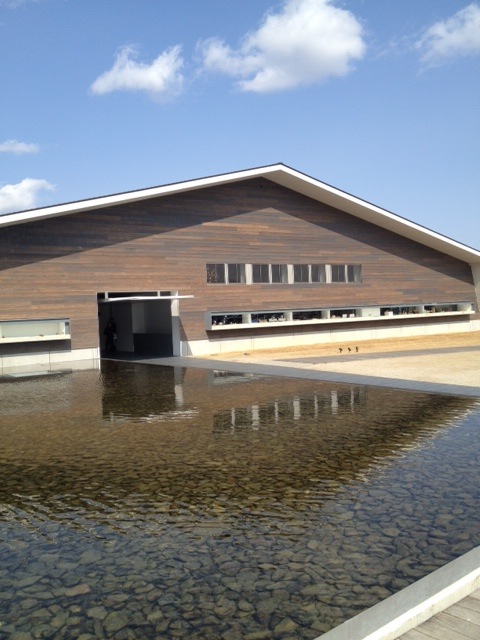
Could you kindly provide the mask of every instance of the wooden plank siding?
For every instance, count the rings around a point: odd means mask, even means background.
[[[181,301],[180,312],[183,340],[205,340],[205,311],[268,310],[299,308],[393,305],[427,302],[476,301],[471,270],[468,264],[279,186],[262,177],[236,183],[208,188],[6,227],[0,231],[0,320],[71,317],[72,349],[95,347],[98,343],[97,292],[162,290],[179,292],[195,298]],[[259,263],[362,264],[362,283],[243,285],[210,285],[206,283],[206,262]]]

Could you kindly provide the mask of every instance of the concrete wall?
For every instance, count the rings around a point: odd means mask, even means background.
[[[273,333],[263,336],[260,332],[242,336],[238,331],[234,338],[225,335],[217,337],[213,335],[210,340],[182,342],[182,356],[191,355],[195,356],[212,355],[238,351],[253,351],[263,349],[272,349],[290,346],[300,346],[320,344],[351,344],[367,340],[432,335],[440,335],[476,331],[480,331],[480,319],[467,319],[460,321],[438,321],[434,323],[423,322],[416,324],[408,324],[362,328],[357,325],[344,326],[340,329],[336,326],[327,329],[299,332],[292,328],[291,332]]]

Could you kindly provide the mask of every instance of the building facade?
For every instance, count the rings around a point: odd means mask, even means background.
[[[465,246],[280,164],[154,188],[0,216],[0,357],[3,368],[26,364],[97,360],[106,346],[104,331],[109,318],[115,319],[116,350],[133,354],[182,355],[210,355],[229,351],[425,334],[480,330],[480,252]]]

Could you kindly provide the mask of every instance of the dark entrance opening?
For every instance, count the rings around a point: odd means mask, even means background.
[[[98,295],[99,336],[102,357],[122,357],[120,355],[150,357],[167,357],[174,355],[172,321],[172,297],[169,292],[161,296],[155,292],[130,292],[112,293]],[[113,319],[116,327],[116,337],[113,348],[107,341],[107,337],[104,332],[109,319]]]

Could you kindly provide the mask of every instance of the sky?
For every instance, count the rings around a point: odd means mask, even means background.
[[[469,246],[480,249],[480,0],[166,0],[0,0],[0,214],[91,198],[278,163],[286,165]]]

